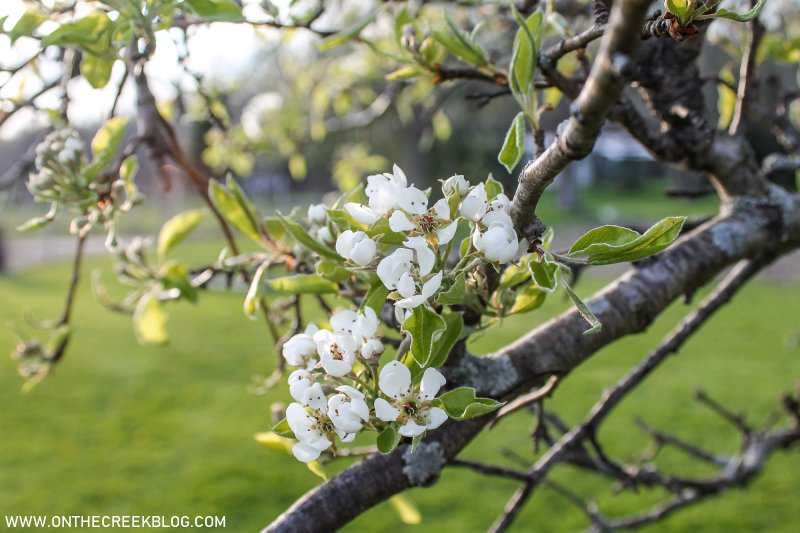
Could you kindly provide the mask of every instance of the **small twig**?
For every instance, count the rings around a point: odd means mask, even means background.
[[[539,401],[544,398],[549,397],[555,389],[559,381],[559,376],[553,374],[543,386],[527,394],[520,396],[512,402],[502,407],[496,414],[494,419],[487,424],[487,429],[491,429],[503,418],[519,410],[529,406]]]
[[[635,422],[640,429],[652,438],[655,444],[659,447],[664,444],[671,445],[691,456],[717,466],[722,466],[726,464],[726,460],[700,447],[673,435],[659,431],[653,428],[641,419],[637,418]],[[652,460],[653,456],[648,459]]]
[[[449,466],[461,467],[465,467],[487,476],[496,476],[519,480],[522,481],[527,481],[528,477],[526,473],[504,467],[486,464],[474,461],[459,459],[454,459],[449,462]]]
[[[746,423],[743,416],[732,412],[715,400],[710,397],[703,389],[698,389],[695,393],[696,400],[707,407],[730,423],[746,436],[750,436],[753,432],[753,428]]]

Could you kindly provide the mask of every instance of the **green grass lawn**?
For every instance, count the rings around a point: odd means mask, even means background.
[[[241,315],[242,294],[205,294],[198,305],[170,305],[171,344],[164,348],[143,349],[136,344],[128,317],[104,311],[92,297],[85,276],[77,309],[75,342],[54,375],[27,394],[20,393],[21,381],[10,358],[0,357],[0,514],[50,514],[225,515],[230,531],[257,531],[318,481],[302,464],[257,445],[252,436],[268,427],[270,402],[289,399],[284,389],[259,398],[246,392],[252,374],[270,372],[275,358],[264,326]],[[800,330],[800,289],[758,280],[713,319],[711,324],[626,401],[604,427],[601,436],[609,451],[622,459],[634,459],[647,443],[631,422],[635,415],[715,449],[732,450],[736,434],[721,420],[691,400],[693,390],[700,385],[725,404],[747,410],[753,423],[763,421],[777,406],[780,393],[792,389],[800,375],[800,351],[785,340]],[[796,450],[777,455],[749,492],[732,491],[724,497],[674,516],[653,530],[686,531],[796,531],[800,506],[800,458]],[[469,471],[448,468],[437,486],[408,492],[425,517],[421,526],[403,526],[386,504],[371,510],[348,527],[347,531],[484,531],[516,488],[515,482],[482,478]],[[646,353],[686,309],[676,303],[647,334],[629,338],[596,355],[565,382],[550,405],[569,422],[577,422],[602,390]],[[23,308],[42,319],[58,314],[67,280],[66,264],[54,264],[18,274],[0,276],[0,319],[21,326]],[[534,496],[518,521],[515,531],[570,531],[587,526],[584,517],[546,487]],[[473,443],[463,455],[512,466],[499,453],[504,447],[530,459],[529,414],[519,413]],[[660,496],[649,492],[640,497],[613,493],[602,479],[561,467],[554,472],[557,479],[571,484],[577,491],[598,500],[608,514],[624,514]],[[568,305],[557,297],[537,312],[506,322],[502,335],[484,335],[472,347],[483,352],[497,348]],[[682,456],[672,453],[663,455],[664,463],[685,472],[692,466]],[[16,339],[9,328],[0,328],[0,350],[10,351]],[[578,290],[585,294],[601,285],[598,280],[587,280]],[[104,260],[91,260],[89,268],[108,267]]]

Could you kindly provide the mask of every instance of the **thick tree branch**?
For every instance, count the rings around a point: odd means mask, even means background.
[[[643,0],[630,0],[615,3],[608,25],[590,75],[572,107],[572,116],[559,126],[555,140],[543,154],[524,168],[519,178],[519,184],[514,197],[511,214],[518,232],[533,242],[539,237],[543,229],[535,214],[536,205],[543,192],[568,163],[585,157],[591,150],[609,111],[623,90],[623,73],[632,63],[632,56],[640,42],[641,26],[650,3]]]

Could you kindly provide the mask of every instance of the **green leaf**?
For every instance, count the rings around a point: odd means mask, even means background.
[[[105,37],[105,32],[111,26],[111,21],[107,15],[101,11],[94,11],[80,19],[62,24],[55,30],[42,39],[42,43],[43,47],[54,45],[60,46],[73,45],[84,47],[90,46],[98,42]],[[92,51],[99,52],[105,50],[94,50]]]
[[[735,108],[736,98],[736,92],[724,83],[717,83],[718,93],[718,98],[717,105],[719,117],[718,126],[724,130],[728,128],[731,122]],[[734,76],[729,68],[723,68],[719,75],[722,80],[732,83],[734,82]]]
[[[249,210],[248,205],[241,202],[239,197],[215,180],[209,181],[209,195],[213,202],[224,218],[245,236],[257,243],[262,243],[258,226],[255,222],[255,213]]]
[[[479,67],[485,66],[488,62],[488,56],[481,46],[466,32],[457,26],[452,20],[446,10],[444,14],[448,30],[444,31],[435,30],[432,36],[453,54],[466,62]]]
[[[17,231],[23,232],[35,230],[43,227],[53,221],[53,217],[43,216],[41,217],[35,217],[28,220],[22,224],[17,227]]]
[[[14,26],[8,33],[12,46],[21,36],[32,36],[35,31],[48,18],[45,14],[36,9],[29,8],[20,18]],[[0,30],[2,27],[0,24]]]
[[[399,81],[409,79],[421,75],[424,71],[418,67],[414,65],[406,65],[408,66],[401,67],[391,72],[384,77],[388,81]]]
[[[559,264],[555,261],[550,253],[546,253],[539,261],[530,261],[529,266],[529,270],[532,278],[537,287],[546,292],[551,293],[555,291],[557,287],[559,274],[561,268]]]
[[[163,345],[167,343],[169,338],[166,328],[167,317],[163,310],[161,303],[157,296],[152,294],[147,294],[140,299],[135,310],[133,318],[134,329],[139,342],[144,345]]]
[[[326,51],[344,44],[359,37],[360,33],[373,21],[379,10],[373,10],[368,16],[355,22],[350,26],[341,31],[322,40],[317,48],[321,51]]]
[[[350,272],[342,266],[342,262],[331,259],[323,259],[316,264],[316,273],[326,279],[336,283],[342,282],[350,276]]]
[[[339,289],[337,284],[315,274],[298,274],[267,280],[266,284],[274,291],[283,292],[294,294],[333,294],[337,293]]]
[[[668,12],[669,12],[676,16],[680,22],[681,26],[686,26],[691,19],[691,15],[693,14],[695,5],[695,0],[665,0],[665,6]]]
[[[389,503],[402,523],[409,525],[419,525],[422,521],[422,516],[419,510],[408,498],[401,494],[397,494],[389,499]]]
[[[241,7],[231,0],[184,0],[183,4],[188,12],[192,13],[210,21],[240,21],[243,17]]]
[[[188,270],[186,266],[175,261],[170,261],[161,266],[160,272],[160,279],[166,290],[169,289],[177,288],[183,297],[193,303],[197,302],[197,289],[190,283]]]
[[[395,449],[399,443],[401,438],[394,424],[391,424],[377,436],[377,447],[380,453],[385,454],[389,453]]]
[[[251,281],[243,306],[244,312],[247,317],[251,319],[255,319],[259,309],[259,304],[261,300],[263,287],[262,283],[262,279],[269,266],[269,262],[264,261],[256,271]]]
[[[271,450],[292,455],[292,449],[295,443],[295,440],[277,434],[273,432],[263,432],[255,435],[255,440],[260,444]]]
[[[501,149],[498,156],[498,160],[506,169],[510,174],[521,159],[524,152],[524,140],[525,134],[524,115],[521,111],[515,117],[510,126]]]
[[[714,18],[723,18],[740,22],[750,22],[759,16],[766,3],[766,0],[759,0],[759,2],[751,9],[745,13],[740,14],[726,9],[721,8],[714,14]]]
[[[491,173],[490,173],[486,179],[484,185],[487,195],[487,199],[490,201],[494,200],[499,194],[503,193],[504,189],[502,183],[496,180]]]
[[[404,322],[402,326],[402,330],[410,334],[412,338],[411,347],[411,353],[415,361],[422,367],[426,366],[430,359],[435,342],[441,337],[442,333],[446,326],[444,319],[438,314],[431,310],[427,305],[423,304],[413,308],[412,313]]]
[[[286,418],[284,418],[272,427],[272,431],[276,434],[283,437],[290,438],[296,438]]]
[[[522,290],[517,293],[513,304],[509,312],[511,314],[517,314],[524,313],[540,308],[546,299],[547,292],[542,290],[534,284],[530,284],[525,286]]]
[[[440,338],[436,341],[429,361],[426,367],[438,368],[445,364],[453,348],[460,337],[464,326],[462,313],[449,313],[442,316],[445,323],[445,329]],[[422,374],[422,368],[412,364],[411,370],[414,377]]]
[[[585,334],[591,334],[599,332],[602,328],[602,325],[598,319],[583,301],[572,289],[562,276],[561,283],[566,293],[573,302],[580,313],[589,324],[591,328],[583,332]]]
[[[387,300],[386,299],[389,291],[380,280],[376,280],[370,287],[361,305],[362,309],[366,307],[372,308],[379,316]]]
[[[128,121],[127,117],[115,117],[108,120],[96,133],[91,143],[93,157],[92,162],[83,172],[89,180],[94,179],[98,173],[106,168],[113,162],[117,155],[124,137]]]
[[[299,224],[279,214],[278,216],[289,234],[300,244],[321,256],[339,260],[343,260],[336,252],[315,239]]]
[[[402,233],[397,233],[391,230],[388,217],[381,217],[369,227],[364,230],[372,239],[379,237],[378,242],[388,244],[400,245],[406,240],[407,236]]]
[[[490,398],[476,398],[476,389],[469,387],[460,387],[442,394],[435,400],[447,413],[450,417],[459,420],[463,420],[484,415],[493,411],[505,404]]]
[[[197,227],[204,217],[204,212],[198,209],[185,211],[174,216],[164,223],[159,233],[158,239],[157,250],[158,256],[162,259],[194,229]]]
[[[603,265],[638,260],[655,254],[667,248],[680,234],[685,217],[668,217],[656,223],[642,235],[630,229],[611,225],[594,229],[588,232],[575,242],[566,257],[584,259],[588,264],[597,265]]]
[[[445,305],[449,305],[460,304],[464,302],[465,292],[465,272],[459,272],[456,276],[450,288],[445,291],[437,293],[436,302]]]
[[[98,89],[102,88],[106,86],[110,78],[115,59],[101,56],[86,52],[81,59],[80,69],[81,73],[87,80],[93,88]]]
[[[520,94],[526,93],[531,90],[537,62],[538,51],[543,27],[543,13],[537,9],[527,20],[522,18],[515,8],[513,12],[520,27],[515,37],[511,62],[509,68],[510,83],[512,90]]]

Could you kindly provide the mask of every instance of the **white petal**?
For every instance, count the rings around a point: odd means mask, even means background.
[[[436,395],[440,389],[446,382],[445,378],[436,368],[427,368],[424,373],[421,381],[419,397],[426,400],[432,400]]]
[[[345,360],[338,360],[331,357],[322,356],[321,363],[323,370],[329,375],[335,377],[341,377],[349,373],[352,369],[352,363]]]
[[[353,247],[354,241],[354,232],[350,230],[346,230],[339,235],[337,239],[335,247],[338,254],[345,259],[349,259]]]
[[[399,210],[395,210],[392,214],[389,219],[389,224],[392,231],[397,232],[403,232],[415,230],[415,226],[403,212]]]
[[[292,448],[292,452],[296,459],[300,460],[299,461],[307,463],[316,460],[320,455],[321,451],[314,448],[302,442],[297,442]]]
[[[437,235],[438,241],[440,246],[444,245],[450,242],[453,238],[457,230],[458,224],[457,220],[453,222],[444,228],[437,230]]]
[[[342,310],[331,316],[330,323],[335,332],[340,333],[351,334],[356,323],[357,323],[358,317],[357,313],[351,310]]]
[[[370,264],[375,257],[377,250],[376,242],[369,238],[365,238],[356,243],[352,250],[350,258],[353,262],[362,267]]]
[[[320,384],[318,383],[314,383],[303,392],[300,402],[317,410],[325,410],[327,407],[327,400]]]
[[[442,425],[448,418],[447,413],[443,410],[437,407],[432,407],[429,412],[428,415],[429,422],[426,424],[426,428],[430,430],[435,429]]]
[[[352,442],[355,438],[356,437],[356,433],[348,433],[340,431],[337,431],[337,435],[338,435],[342,443],[348,443]]]
[[[379,214],[372,210],[370,207],[355,203],[345,203],[345,208],[352,217],[357,221],[363,224],[370,225],[379,219]]]
[[[439,199],[434,205],[432,209],[438,218],[445,219],[450,219],[450,210],[449,205],[445,199]]]
[[[413,214],[420,215],[424,214],[427,210],[428,200],[423,191],[415,187],[411,186],[403,190],[400,195],[398,203],[401,208],[406,211]]]
[[[409,369],[403,364],[398,361],[391,361],[384,366],[379,375],[379,388],[385,394],[396,399],[400,399],[409,393],[411,382],[411,374]]]
[[[371,307],[367,306],[359,316],[354,331],[354,335],[369,339],[375,336],[378,325],[378,319],[376,313]]]
[[[422,297],[426,300],[435,294],[439,289],[441,285],[443,275],[441,271],[440,271],[424,284],[422,290]]]
[[[394,182],[401,187],[407,187],[407,177],[403,171],[398,165],[394,164],[393,167],[393,173],[392,177]]]
[[[398,433],[403,436],[410,437],[415,437],[423,433],[426,429],[426,427],[418,425],[417,423],[411,420],[404,425],[400,427]]]
[[[382,259],[379,263],[377,269],[377,275],[386,288],[392,290],[396,288],[396,284],[398,280],[394,275],[393,265],[394,261],[393,254]]]
[[[347,385],[343,385],[336,388],[336,390],[343,393],[347,396],[352,399],[359,399],[363,400],[365,395],[353,387]]]
[[[380,419],[387,422],[394,422],[401,413],[399,409],[393,407],[385,400],[381,398],[377,398],[374,402],[375,414]]]
[[[416,285],[413,279],[410,274],[406,272],[402,275],[398,281],[397,286],[397,290],[404,298],[408,298],[416,294]]]
[[[419,294],[395,302],[395,307],[405,309],[412,309],[424,303],[426,299],[423,295]]]
[[[423,247],[419,247],[415,249],[416,254],[421,276],[424,276],[431,272],[435,263],[435,254],[427,245]]]
[[[488,212],[481,218],[481,222],[486,226],[490,226],[493,224],[500,224],[509,225],[509,226],[513,224],[512,220],[508,212],[501,210],[493,210]]]

